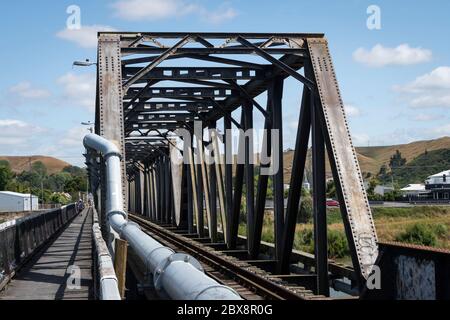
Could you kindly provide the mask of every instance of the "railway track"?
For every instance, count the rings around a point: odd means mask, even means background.
[[[164,245],[169,247],[178,252],[184,252],[196,258],[202,265],[206,273],[221,284],[231,287],[239,293],[243,299],[250,300],[319,300],[328,299],[327,297],[319,295],[315,295],[313,291],[294,283],[291,283],[268,272],[248,262],[240,260],[236,257],[228,255],[194,239],[189,238],[166,229],[150,221],[143,217],[129,214],[129,219],[141,226],[142,230]]]

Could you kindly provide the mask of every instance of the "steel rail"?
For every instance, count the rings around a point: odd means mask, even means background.
[[[176,234],[156,225],[152,222],[132,214],[128,214],[129,219],[139,225],[145,230],[149,232],[154,233],[165,241],[174,245],[181,250],[193,256],[200,261],[212,267],[216,270],[226,273],[240,282],[246,287],[255,291],[262,296],[270,300],[308,300],[308,297],[298,294],[291,290],[249,270],[243,268],[224,258],[212,251],[206,250],[200,246],[192,244],[181,236]],[[314,296],[311,298],[319,298],[326,299],[326,297],[318,296]]]

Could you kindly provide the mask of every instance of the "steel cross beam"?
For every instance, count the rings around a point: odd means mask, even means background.
[[[122,88],[126,91],[130,88],[130,86],[133,84],[162,62],[169,56],[174,54],[177,50],[189,42],[190,38],[191,37],[187,35],[173,46],[173,47],[167,50],[157,59],[153,61],[147,66],[143,68],[126,81]]]
[[[204,110],[212,108],[213,102],[209,103],[207,101],[201,102],[181,102],[177,101],[161,102],[154,102],[148,101],[150,102],[142,102],[136,105],[132,109],[128,109],[130,113],[136,113],[144,111],[171,111],[175,112],[182,111],[191,111]],[[123,106],[126,107],[126,104]]]
[[[175,98],[173,97],[182,98],[222,98],[231,96],[236,94],[235,90],[221,88],[197,87],[151,87],[140,93],[139,99],[164,98]],[[130,88],[128,92],[124,97],[125,100],[132,99],[134,95],[139,93],[142,90],[134,88]]]
[[[184,80],[197,79],[208,80],[235,79],[239,80],[262,79],[266,76],[266,72],[262,68],[234,67],[184,67],[186,68],[178,67],[158,67],[149,71],[134,83],[139,83],[140,81],[157,80]],[[123,74],[124,79],[130,79],[142,69],[138,67],[124,67]],[[271,67],[267,65],[263,67]]]

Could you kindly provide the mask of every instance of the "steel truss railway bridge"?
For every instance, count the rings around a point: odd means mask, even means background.
[[[280,33],[196,33],[100,32],[98,36],[97,87],[95,133],[85,138],[86,158],[95,205],[91,213],[96,213],[93,255],[98,271],[93,281],[101,298],[113,298],[116,285],[125,282],[114,275],[112,261],[119,255],[117,243],[121,237],[128,242],[127,267],[115,272],[125,277],[129,296],[144,295],[150,299],[166,298],[179,299],[308,299],[353,298],[372,299],[448,299],[450,295],[450,252],[408,245],[379,242],[347,120],[327,41],[323,34]],[[340,264],[327,258],[326,157],[330,165],[351,255],[351,266]],[[312,180],[314,255],[292,249],[302,195],[305,167],[310,153],[312,160]],[[283,121],[287,103],[282,96],[288,88],[294,88],[301,99],[298,105],[288,105],[298,110],[292,166],[286,175],[287,164],[283,162],[283,134],[290,130]],[[263,119],[262,150],[256,149],[253,142],[258,117]],[[262,241],[265,216],[269,216],[274,238],[271,244]],[[267,212],[265,208],[269,188],[273,189],[273,211]],[[239,130],[237,147],[234,151],[230,130]],[[285,205],[285,184],[289,186]],[[287,87],[286,80],[297,85]]]

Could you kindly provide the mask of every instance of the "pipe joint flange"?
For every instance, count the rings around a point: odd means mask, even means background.
[[[117,214],[123,215],[124,219],[128,219],[128,216],[124,211],[114,210],[107,213],[107,220],[109,221],[112,215]]]
[[[109,157],[113,156],[117,156],[121,161],[122,159],[122,155],[118,152],[110,152],[106,154],[105,153],[104,158],[105,162]]]
[[[124,229],[128,227],[134,227],[138,229],[139,230],[141,230],[141,227],[136,223],[129,221],[128,222],[121,226],[118,233],[120,238],[124,239]]]
[[[100,282],[103,282],[105,280],[110,280],[108,279],[118,282],[118,281],[117,277],[113,274],[108,273],[100,277]]]
[[[194,300],[199,300],[199,297],[203,294],[209,290],[216,289],[221,289],[229,291],[234,294],[238,297],[240,297],[240,295],[233,289],[224,285],[216,284],[207,287],[199,292],[193,299]]]
[[[165,271],[172,263],[177,262],[181,262],[188,263],[198,270],[203,273],[205,271],[201,265],[198,260],[189,255],[181,253],[174,253],[158,265],[153,276],[154,286],[157,291],[161,291],[162,287],[162,279]]]
[[[172,255],[169,256],[169,258],[174,254],[175,254],[175,251],[167,247],[163,247],[163,246],[154,249],[148,253],[145,259],[146,263],[146,270],[147,274],[152,274],[152,272],[154,272],[153,279],[155,278],[155,275],[159,269],[160,265],[164,264],[168,259],[168,258],[166,259],[159,265],[157,267],[155,270],[151,270],[151,266],[149,262],[150,260],[151,262],[151,257],[155,252],[163,250],[172,252]]]

